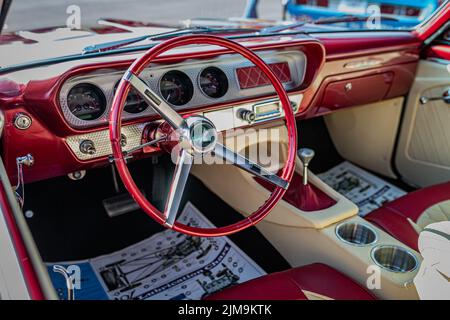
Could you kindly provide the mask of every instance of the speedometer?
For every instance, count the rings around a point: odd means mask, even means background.
[[[94,120],[99,118],[104,112],[106,108],[106,99],[102,91],[97,86],[90,84],[86,83],[82,83],[74,86],[69,92],[67,97],[67,101],[68,107],[71,113],[78,118],[82,120]]]
[[[220,69],[216,67],[207,67],[200,73],[199,82],[202,92],[206,95],[212,98],[219,98],[225,95],[228,90],[228,81],[227,77],[224,72]]]
[[[134,114],[140,113],[147,109],[148,105],[146,102],[138,92],[133,88],[131,88],[129,92],[125,103],[124,110],[129,113]],[[120,82],[121,81],[117,82],[115,86],[114,90],[115,92],[117,88]]]
[[[192,82],[188,76],[184,73],[180,71],[174,70],[168,72],[161,78],[160,85],[160,91],[164,99],[168,102],[174,105],[179,106],[183,105],[187,103],[192,99],[193,93],[193,86]]]

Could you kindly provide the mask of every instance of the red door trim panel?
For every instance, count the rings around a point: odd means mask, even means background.
[[[15,247],[16,253],[28,290],[31,300],[42,300],[45,298],[43,293],[36,273],[33,266],[24,242],[16,222],[11,208],[9,204],[9,200],[6,194],[3,184],[0,184],[0,205],[13,242]]]

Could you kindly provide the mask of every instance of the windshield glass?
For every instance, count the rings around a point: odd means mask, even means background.
[[[98,27],[98,20],[105,18],[138,21],[142,23],[162,24],[179,27],[188,21],[192,24],[222,26],[226,23],[239,24],[247,24],[254,20],[249,20],[241,18],[260,18],[259,23],[265,27],[290,22],[306,22],[301,28],[313,31],[366,30],[407,29],[412,28],[431,15],[445,1],[441,0],[284,0],[145,0],[38,0],[13,0],[3,29],[3,33],[27,30],[34,30],[52,27],[67,27],[73,29],[86,29]]]

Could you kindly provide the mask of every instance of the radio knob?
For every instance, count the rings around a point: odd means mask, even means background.
[[[296,113],[298,109],[298,104],[296,102],[290,101],[290,103],[294,113]]]
[[[242,120],[246,121],[249,123],[253,123],[256,119],[256,115],[253,111],[246,109],[239,109],[238,113],[238,117]]]
[[[96,153],[96,149],[93,141],[88,139],[84,140],[80,143],[80,151],[84,154],[93,155]]]

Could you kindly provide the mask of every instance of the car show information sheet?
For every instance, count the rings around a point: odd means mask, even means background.
[[[146,300],[197,300],[224,288],[262,276],[266,273],[227,237],[204,238],[188,236],[171,230],[165,230],[147,239],[119,251],[87,260],[56,263],[52,263],[47,265],[53,283],[61,300],[67,298],[67,283],[62,273],[54,272],[55,265],[74,271],[70,276],[75,288],[74,293],[75,299],[108,299],[127,300],[131,299]],[[205,228],[215,227],[189,202],[180,215],[178,220],[187,225]]]
[[[406,192],[372,174],[346,161],[317,176],[326,183],[326,184],[353,202],[359,207],[359,216],[364,216],[383,205],[384,203],[392,201],[406,194]]]

